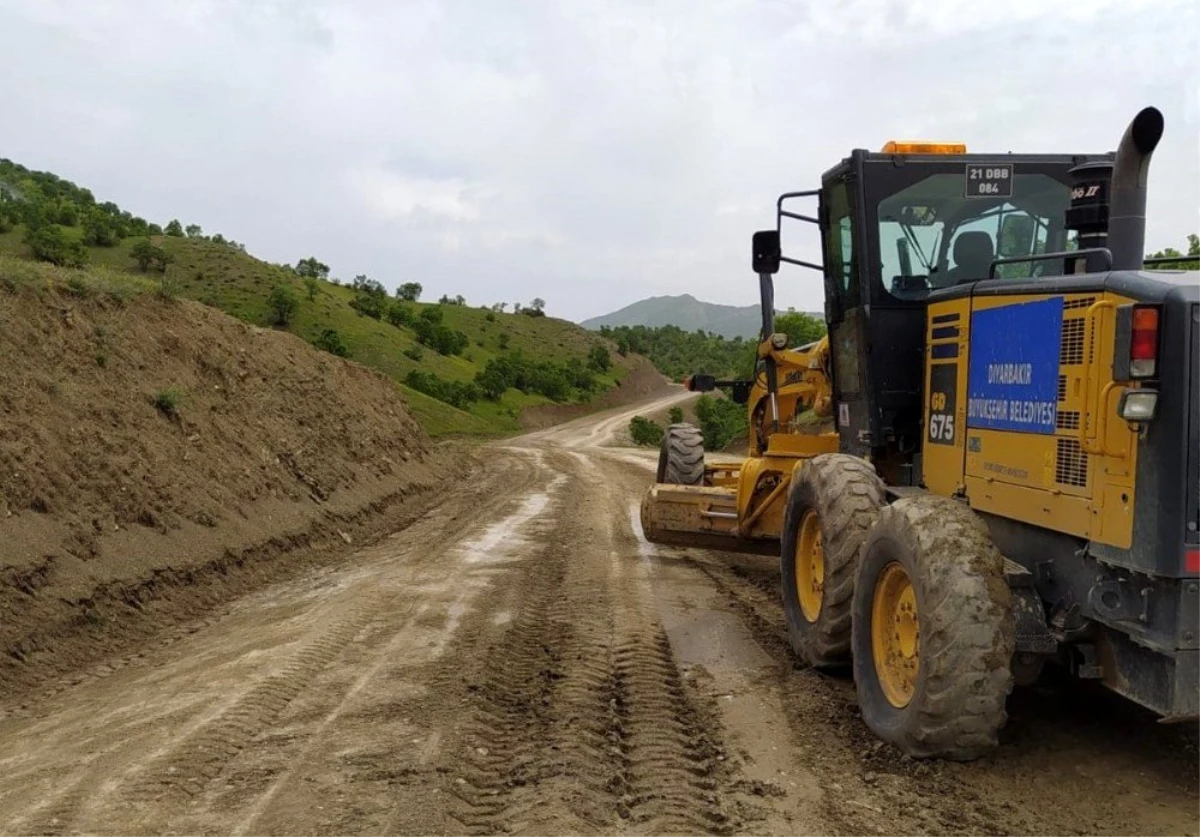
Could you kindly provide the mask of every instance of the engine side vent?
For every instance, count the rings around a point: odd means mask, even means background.
[[[1064,303],[1064,310],[1071,310],[1088,308],[1095,303],[1095,297],[1085,297],[1080,299],[1068,300]]]
[[[1086,320],[1082,318],[1063,320],[1062,329],[1062,336],[1060,354],[1060,365],[1077,365],[1083,363],[1086,326]]]
[[[1056,421],[1056,427],[1060,430],[1078,430],[1080,426],[1080,413],[1077,411],[1058,411]]]
[[[1088,456],[1082,449],[1078,441],[1074,439],[1059,438],[1057,442],[1057,449],[1055,482],[1059,484],[1086,488],[1088,476]]]
[[[1057,401],[1062,402],[1066,400],[1067,394],[1067,377],[1062,375],[1058,376]]]

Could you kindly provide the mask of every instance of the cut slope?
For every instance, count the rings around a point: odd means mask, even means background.
[[[575,362],[586,366],[590,351],[600,345],[610,353],[612,368],[595,374],[596,389],[587,394],[575,389],[565,403],[511,388],[496,401],[480,398],[462,409],[418,395],[405,385],[404,393],[412,398],[416,416],[429,434],[499,435],[520,430],[522,411],[541,405],[586,403],[613,389],[635,362],[617,355],[614,343],[565,320],[491,311],[467,305],[408,304],[414,316],[429,308],[439,308],[445,327],[465,334],[468,346],[459,355],[444,355],[418,342],[417,333],[410,325],[396,325],[358,313],[351,305],[357,294],[350,286],[317,280],[312,300],[304,281],[289,269],[264,262],[228,244],[200,238],[153,236],[150,240],[169,254],[172,260],[165,278],[176,294],[205,303],[254,325],[267,326],[271,320],[269,296],[279,284],[291,288],[299,303],[286,329],[314,345],[326,330],[335,331],[350,358],[382,371],[403,385],[409,373],[416,371],[466,385],[495,357],[518,354],[531,360],[560,364]],[[88,264],[115,270],[135,282],[160,281],[158,274],[138,271],[132,253],[138,239],[128,238],[111,247],[86,247]],[[0,253],[29,259],[30,251],[24,240],[24,227],[18,225],[0,235]],[[78,239],[79,228],[64,228],[68,238]]]
[[[11,685],[29,677],[37,661],[53,665],[65,645],[84,653],[113,646],[153,609],[148,601],[183,596],[179,589],[204,584],[207,597],[221,599],[222,576],[236,587],[238,573],[297,548],[340,543],[361,524],[379,529],[434,489],[441,470],[429,441],[391,380],[377,372],[311,348],[292,335],[253,327],[195,302],[129,294],[125,284],[101,291],[103,276],[0,260],[0,543],[0,682]]]

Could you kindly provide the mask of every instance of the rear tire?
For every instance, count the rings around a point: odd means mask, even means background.
[[[819,668],[843,666],[849,662],[851,637],[851,604],[859,552],[885,501],[884,485],[871,465],[859,457],[841,453],[817,455],[802,465],[789,491],[781,540],[781,592],[789,639],[793,651],[807,664]]]
[[[703,435],[699,429],[689,424],[672,424],[666,428],[661,446],[656,478],[658,483],[682,485],[704,485],[704,460]]]
[[[862,715],[870,730],[911,757],[968,760],[980,757],[998,745],[998,732],[1007,719],[1005,703],[1013,684],[1011,668],[1015,639],[1003,559],[991,540],[981,519],[963,504],[946,497],[924,496],[903,499],[883,509],[864,545],[856,580],[853,605],[853,670]]]

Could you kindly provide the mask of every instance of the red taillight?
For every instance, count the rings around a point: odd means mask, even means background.
[[[1156,365],[1158,345],[1159,312],[1156,307],[1146,307],[1138,306],[1132,310],[1132,331],[1130,345],[1130,376],[1136,378],[1152,378],[1156,373]]]
[[[1188,549],[1185,554],[1185,572],[1192,573],[1200,573],[1200,550],[1194,549]]]

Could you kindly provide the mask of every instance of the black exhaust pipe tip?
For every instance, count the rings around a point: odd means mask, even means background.
[[[1143,109],[1135,117],[1129,128],[1130,136],[1135,148],[1142,154],[1149,154],[1153,152],[1161,139],[1164,131],[1164,116],[1157,108],[1151,106]]]

